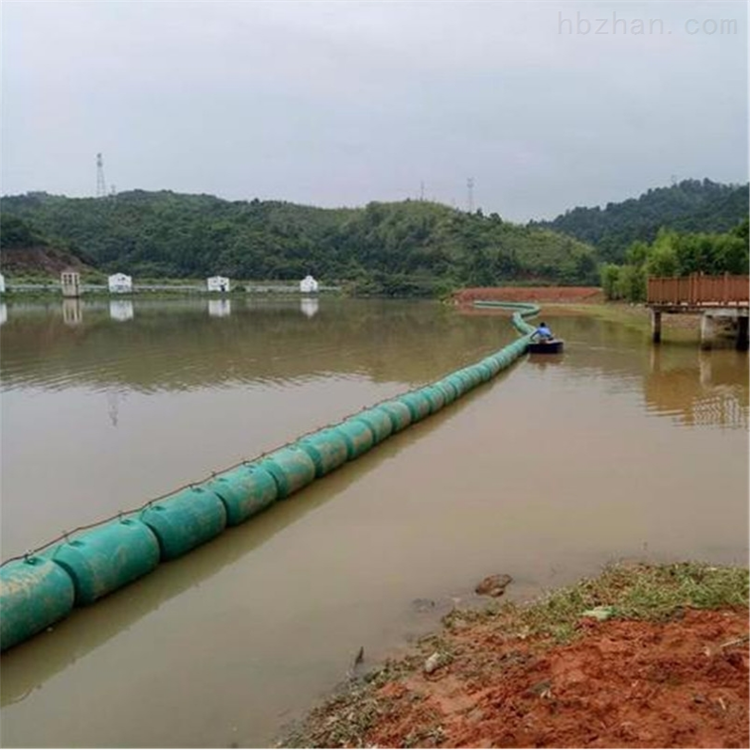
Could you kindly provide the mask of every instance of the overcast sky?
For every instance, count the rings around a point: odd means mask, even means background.
[[[96,187],[95,153],[103,152],[108,187],[214,194],[229,199],[279,199],[322,206],[361,205],[373,200],[398,200],[423,196],[466,209],[468,199],[467,178],[474,177],[474,205],[513,220],[552,217],[568,208],[622,200],[676,179],[708,177],[725,183],[748,180],[747,10],[745,2],[626,2],[602,3],[378,1],[92,2],[4,0],[2,12],[2,192],[7,195],[37,190],[73,196],[93,195]]]

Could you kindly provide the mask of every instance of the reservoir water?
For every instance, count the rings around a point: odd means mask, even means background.
[[[490,383],[257,517],[61,623],[1,656],[2,744],[9,747],[267,747],[285,726],[342,681],[361,646],[368,667],[435,625],[453,604],[475,604],[473,584],[490,573],[508,573],[515,579],[507,594],[519,600],[600,570],[609,560],[696,560],[746,564],[748,549],[748,358],[730,348],[701,351],[695,341],[651,346],[645,328],[550,308],[543,317],[567,343],[561,357],[526,357]],[[516,337],[507,315],[491,310],[466,314],[437,303],[330,299],[232,300],[127,300],[8,304],[1,315],[2,559],[33,549],[64,531],[132,507],[373,404],[478,360]]]

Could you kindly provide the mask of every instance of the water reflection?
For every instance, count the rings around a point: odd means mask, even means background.
[[[300,315],[300,299],[282,300],[208,300],[209,314],[226,316],[226,324],[217,327],[206,313],[206,301],[177,300],[166,303],[132,301],[136,313],[125,327],[112,318],[106,303],[65,300],[63,323],[75,325],[75,333],[43,307],[20,310],[3,328],[2,388],[30,386],[54,389],[84,385],[98,390],[117,385],[144,392],[209,388],[240,383],[286,383],[300,379],[335,374],[357,377],[365,376],[377,382],[419,383],[440,376],[502,346],[515,336],[505,321],[482,319],[463,320],[444,307],[430,303],[354,302],[343,300],[318,301],[315,316]]]
[[[560,366],[563,362],[565,354],[563,352],[558,354],[530,354],[527,360],[530,366],[534,367],[542,371],[550,367],[554,368]]]
[[[318,313],[319,306],[319,300],[316,298],[303,298],[300,299],[300,310],[306,317],[311,318]]]
[[[678,425],[687,427],[708,426],[747,429],[749,424],[750,388],[748,384],[748,356],[729,347],[702,351],[698,341],[665,343],[653,347],[647,330],[598,319],[592,316],[565,316],[556,320],[554,328],[566,342],[565,352],[560,355],[530,355],[527,362],[537,370],[558,373],[560,377],[604,379],[611,393],[635,392],[641,394],[648,412],[653,415],[672,418]]]
[[[82,303],[80,299],[76,298],[63,299],[62,308],[63,322],[69,326],[79,326],[83,321]]]
[[[7,320],[7,306],[5,302],[0,302],[0,326],[4,324]]]
[[[114,320],[123,322],[133,319],[134,315],[134,311],[133,302],[130,300],[110,300],[109,307],[110,317]]]
[[[747,356],[729,349],[722,351],[704,351],[697,347],[671,347],[660,346],[651,348],[650,365],[643,379],[643,389],[645,400],[649,409],[659,414],[672,416],[681,424],[688,426],[701,425],[748,429],[748,379]]]
[[[221,298],[223,299],[213,299],[208,301],[208,314],[212,317],[228,317],[231,313],[231,300]]]

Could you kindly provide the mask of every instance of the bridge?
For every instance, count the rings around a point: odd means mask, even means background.
[[[736,348],[740,350],[748,350],[748,312],[750,304],[750,276],[736,275],[709,276],[698,272],[685,277],[649,277],[647,281],[647,305],[652,311],[652,341],[659,344],[661,340],[661,314],[701,314],[701,346],[706,349],[711,348],[718,323],[730,324],[737,331]]]

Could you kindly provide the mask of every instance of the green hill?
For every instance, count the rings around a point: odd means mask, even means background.
[[[4,222],[13,217],[24,221],[34,231],[60,239],[71,252],[87,258],[101,271],[120,271],[143,277],[201,277],[219,273],[237,279],[296,280],[309,273],[329,282],[353,282],[360,293],[429,294],[455,286],[534,282],[590,284],[598,281],[597,260],[590,246],[549,230],[505,223],[498,215],[467,214],[440,204],[420,201],[373,203],[358,209],[324,209],[273,201],[228,201],[207,195],[187,195],[170,192],[130,191],[113,197],[76,199],[40,193],[3,197],[0,203]]]
[[[747,217],[749,209],[748,186],[726,185],[705,180],[686,180],[669,187],[651,189],[636,199],[629,199],[620,203],[608,203],[604,209],[577,207],[548,222],[530,222],[529,226],[562,232],[594,246],[601,261],[620,263],[624,261],[627,249],[634,241],[653,242],[662,227],[681,232],[722,233],[730,230]]]

